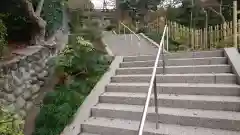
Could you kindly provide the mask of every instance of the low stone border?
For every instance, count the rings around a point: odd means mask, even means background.
[[[233,48],[224,48],[225,57],[226,55],[228,58],[228,63],[232,65],[232,67],[233,73],[237,75],[237,83],[240,84],[240,54],[236,48],[232,47]]]
[[[98,103],[100,95],[105,92],[105,86],[110,83],[111,77],[115,75],[115,72],[118,67],[123,60],[123,57],[121,56],[116,56],[112,63],[111,64],[108,71],[104,74],[95,86],[91,92],[80,107],[79,108],[75,115],[75,117],[72,123],[66,127],[61,135],[78,135],[80,132],[81,134],[81,124],[91,116],[91,108]]]

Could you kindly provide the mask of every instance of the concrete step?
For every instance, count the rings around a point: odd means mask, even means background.
[[[165,74],[179,74],[196,73],[230,73],[232,72],[231,67],[230,65],[199,65],[195,66],[166,66],[165,70]],[[133,68],[120,68],[116,70],[116,74],[119,75],[139,74],[152,74],[153,70],[153,67],[135,67]],[[158,67],[157,70],[157,74],[162,74],[162,71],[163,73],[162,67]]]
[[[223,50],[218,50],[216,51],[206,51],[192,52],[176,53],[165,54],[165,58],[167,59],[182,58],[194,58],[211,57],[223,57],[224,55]],[[125,62],[136,61],[141,61],[154,60],[156,59],[156,55],[145,55],[141,56],[130,56],[124,57],[123,61]]]
[[[104,135],[136,135],[138,130],[139,125],[140,121],[126,120],[120,119],[104,118],[100,118],[92,117],[83,124],[82,127],[83,131],[91,133],[99,134]],[[156,129],[155,123],[150,122],[146,122],[145,124],[144,131],[143,135],[239,135],[239,132],[230,131],[204,128],[197,127],[183,126],[178,125],[162,124],[160,122],[159,129]]]
[[[225,96],[240,96],[240,86],[235,84],[195,84],[177,83],[161,83],[157,84],[157,89],[159,93],[164,94],[174,94],[193,95],[206,95]],[[110,84],[106,86],[106,91],[109,92],[121,92],[140,93],[147,93],[147,91],[149,87],[149,83],[110,83]]]
[[[159,123],[174,124],[182,125],[187,126],[192,126],[208,128],[219,129],[227,130],[240,131],[240,113],[236,112],[214,111],[204,110],[190,109],[174,108],[170,108],[160,107],[158,108],[159,114]],[[143,106],[132,105],[110,104],[98,104],[98,105],[92,108],[92,116],[95,117],[104,117],[116,119],[136,120],[140,120],[142,115],[143,107]],[[154,122],[156,122],[156,114],[154,109],[156,108],[150,106],[148,110],[147,121]]]
[[[158,102],[159,106],[168,107],[178,108],[199,109],[213,110],[234,111],[240,111],[240,97],[232,96],[216,96],[196,95],[186,95],[166,94],[158,94]],[[102,103],[122,104],[135,105],[143,105],[145,104],[146,96],[147,93],[132,93],[126,92],[128,93],[122,92],[104,92],[100,97],[99,102]],[[153,95],[152,95],[150,103],[150,107],[154,105],[154,100]]]
[[[220,73],[214,74],[208,73],[210,74],[175,74],[157,75],[156,78],[157,83],[204,83],[211,84],[220,83],[231,84],[235,84],[236,82],[236,77],[234,74],[224,73]],[[132,74],[134,75],[118,75],[111,78],[111,82],[118,83],[135,83],[150,82],[151,77],[150,73],[149,75],[136,75]]]
[[[165,65],[168,66],[175,66],[198,65],[209,65],[226,64],[227,62],[227,58],[225,57],[208,57],[204,58],[197,58],[177,59],[169,59],[165,60]],[[155,62],[155,60],[151,60],[147,61],[141,61],[125,62],[121,63],[120,66],[121,68],[134,67],[153,67]],[[162,61],[159,61],[159,67],[163,66],[162,65]]]
[[[82,133],[79,135],[99,135],[101,134],[96,134],[86,133]]]

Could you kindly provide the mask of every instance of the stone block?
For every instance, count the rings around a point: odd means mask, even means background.
[[[32,108],[34,104],[31,102],[27,102],[25,107],[27,111],[31,109]]]
[[[24,95],[22,95],[25,100],[29,100],[31,97],[31,91],[29,90],[25,90],[23,94]]]
[[[12,94],[5,94],[4,99],[7,101],[12,102],[16,101],[16,99],[14,95]]]
[[[39,92],[40,88],[41,87],[37,84],[33,85],[30,87],[31,92],[34,93],[34,94]]]
[[[25,118],[26,116],[26,111],[24,110],[20,110],[19,113],[22,118]]]
[[[22,94],[24,90],[24,85],[21,86],[16,88],[14,91],[15,96],[18,96]]]
[[[16,101],[16,107],[19,109],[23,108],[25,105],[26,101],[20,96],[19,96]]]

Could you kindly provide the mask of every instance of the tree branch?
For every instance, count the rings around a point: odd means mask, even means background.
[[[218,12],[214,9],[212,7],[208,7],[208,9],[209,9],[215,13],[219,15],[220,15],[220,16],[222,19],[223,23],[225,23],[225,18],[222,14]]]
[[[44,3],[45,0],[41,0],[38,4],[37,8],[35,12],[36,15],[39,16],[41,15],[41,13]]]
[[[22,4],[23,4],[24,8],[27,12],[28,16],[33,20],[35,20],[36,16],[35,12],[34,11],[33,5],[32,5],[31,1],[27,0],[21,0]]]

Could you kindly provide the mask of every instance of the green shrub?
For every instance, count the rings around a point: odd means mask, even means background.
[[[155,41],[155,42],[159,44],[161,40],[162,36],[162,34],[156,32],[153,32],[149,33],[145,33],[145,35],[149,37],[151,39]],[[175,41],[170,38],[167,40],[169,40],[169,44],[168,48],[169,46],[169,51],[178,51],[180,48],[180,44],[179,43]]]
[[[3,107],[0,107],[0,135],[23,135],[23,133],[22,126],[23,122],[20,117],[15,114],[7,109]]]
[[[87,95],[89,94],[94,86],[107,69],[109,65],[109,61],[100,53],[93,48],[92,44],[80,37],[77,37],[74,42],[76,44],[69,44],[65,49],[54,61],[56,68],[56,72],[62,73],[66,74],[73,79],[67,84],[61,84],[57,85],[54,92],[49,92],[45,97],[43,101],[43,105],[39,114],[36,120],[36,127],[35,131],[33,135],[58,135],[64,130],[65,126],[71,122],[75,113],[82,103]]]
[[[5,54],[7,50],[6,35],[7,37],[7,29],[2,20],[0,18],[0,57],[2,58]]]
[[[36,120],[36,129],[34,134],[32,135],[58,135],[62,132],[64,128],[72,119],[74,114],[85,98],[78,93],[72,90],[65,88],[66,89],[61,89],[53,92],[49,92],[44,99],[44,103],[38,116]]]

